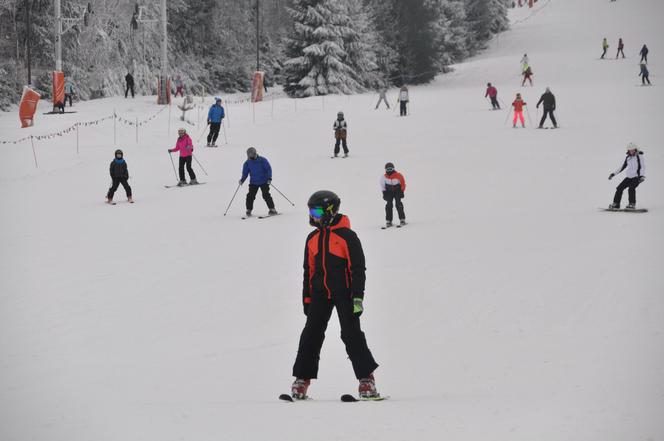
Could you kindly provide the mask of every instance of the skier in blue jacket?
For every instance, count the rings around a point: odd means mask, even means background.
[[[221,102],[222,101],[220,97],[215,97],[215,104],[211,106],[208,113],[207,122],[210,126],[210,130],[207,139],[207,147],[217,147],[216,143],[219,133],[223,118],[225,117],[225,112]]]
[[[247,159],[244,163],[241,178],[238,184],[242,185],[249,175],[250,177],[249,190],[246,199],[246,217],[251,216],[253,208],[254,201],[259,188],[262,192],[262,196],[266,203],[269,209],[268,215],[274,215],[278,214],[269,190],[272,179],[272,170],[268,160],[258,155],[257,151],[254,147],[250,147],[247,151]]]

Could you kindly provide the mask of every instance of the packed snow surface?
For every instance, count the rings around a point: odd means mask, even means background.
[[[394,110],[373,110],[377,95],[321,97],[295,101],[280,97],[255,105],[230,103],[220,149],[203,148],[202,125],[187,125],[207,175],[193,162],[203,187],[164,189],[176,181],[166,149],[174,145],[180,115],[175,105],[138,129],[118,120],[114,142],[113,119],[79,128],[77,155],[75,130],[52,139],[33,140],[39,167],[35,168],[31,141],[1,145],[3,161],[0,195],[3,204],[0,233],[0,437],[3,441],[288,440],[506,440],[664,441],[664,156],[662,32],[663,2],[656,0],[540,0],[535,8],[513,11],[513,29],[492,40],[487,51],[428,86],[411,87],[411,115],[400,119]],[[305,320],[301,306],[302,255],[308,227],[306,199],[318,189],[334,189],[362,242],[367,259],[367,281],[363,327],[380,368],[376,372],[378,389],[392,399],[377,403],[340,403],[340,394],[356,392],[357,385],[333,315],[321,357],[321,371],[309,390],[314,402],[287,404],[276,397],[289,390],[299,334]],[[43,135],[116,113],[127,121],[144,120],[160,110],[153,97],[115,98],[77,103],[72,114],[47,116],[48,103],[41,103],[34,128],[20,130],[15,112],[0,115],[1,141]],[[296,206],[272,191],[282,217],[243,220],[245,184],[225,217],[249,145],[272,162],[275,184]],[[608,174],[621,164],[627,142],[635,142],[646,152],[647,180],[637,189],[638,206],[650,209],[646,214],[604,213],[619,179],[607,181]],[[490,111],[483,87],[493,81],[506,108],[520,90],[534,124],[539,96],[548,85],[557,97],[560,130],[513,129],[505,111]],[[406,176],[406,229],[381,231],[384,215],[378,181],[387,160]],[[116,194],[117,206],[103,204],[114,148],[124,149],[136,203],[126,204],[122,187]],[[331,160],[334,117],[342,109],[348,122],[350,158]],[[652,87],[640,87],[637,52],[648,42]],[[520,88],[519,60],[528,52],[536,86]],[[624,38],[628,59],[614,60],[618,37]],[[607,60],[599,60],[603,36],[611,43]],[[205,109],[188,114],[194,122],[203,122]],[[259,195],[255,212],[268,211]]]

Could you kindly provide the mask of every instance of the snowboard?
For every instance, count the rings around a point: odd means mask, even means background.
[[[389,399],[389,396],[380,396],[373,398],[359,398],[354,396],[354,395],[349,394],[345,394],[340,397],[341,402],[349,402],[370,401],[383,401]]]
[[[648,209],[643,208],[629,209],[622,208],[622,209],[601,208],[599,209],[603,211],[614,212],[628,212],[643,213],[648,212]]]
[[[205,184],[207,182],[199,182],[196,184],[186,184],[181,186],[177,184],[171,185],[164,185],[166,189],[167,188],[171,188],[178,187],[182,188],[187,187],[201,185]]]

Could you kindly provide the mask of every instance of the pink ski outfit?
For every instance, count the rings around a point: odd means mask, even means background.
[[[190,157],[193,153],[193,143],[191,139],[188,134],[184,134],[184,135],[178,138],[175,148],[169,150],[169,152],[173,152],[180,151],[180,157]]]

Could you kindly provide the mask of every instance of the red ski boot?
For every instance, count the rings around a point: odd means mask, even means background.
[[[298,378],[293,383],[291,391],[291,395],[294,399],[299,400],[303,400],[307,399],[307,391],[310,384],[310,379],[302,379]]]
[[[372,399],[379,398],[380,394],[377,391],[373,374],[370,374],[367,378],[363,378],[359,380],[359,388],[358,388],[360,399]]]

